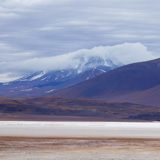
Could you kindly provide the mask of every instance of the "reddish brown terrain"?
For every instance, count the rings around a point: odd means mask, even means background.
[[[68,121],[160,121],[160,108],[149,106],[132,104],[132,103],[107,102],[105,101],[85,99],[70,99],[64,98],[44,97],[39,98],[17,99],[5,98],[1,98],[0,103],[0,120],[35,120]]]

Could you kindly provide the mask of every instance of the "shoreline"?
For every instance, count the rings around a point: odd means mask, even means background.
[[[52,115],[38,115],[22,114],[14,114],[4,113],[0,113],[0,121],[39,121],[56,122],[65,122],[63,121],[69,122],[67,121],[76,122],[74,121],[79,122],[151,122],[153,121],[146,120],[130,119],[124,119],[116,117],[103,117],[87,116],[68,116]]]
[[[160,142],[160,138],[141,138],[125,137],[112,137],[108,138],[96,137],[26,137],[10,136],[0,136],[0,140],[9,141],[16,141],[14,140],[18,141],[33,140],[33,139],[36,140],[58,140],[56,141],[61,140],[78,140],[76,141],[81,140],[79,141],[83,140],[86,141],[84,140],[91,141],[140,141],[138,142],[145,141],[155,141]]]

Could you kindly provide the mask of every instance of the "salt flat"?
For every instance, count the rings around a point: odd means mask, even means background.
[[[65,138],[63,137],[70,138],[160,138],[160,122],[152,122],[148,123],[142,122],[41,122],[13,121],[1,121],[0,124],[0,136],[3,137],[9,136],[20,137],[44,137],[61,138]]]
[[[159,160],[160,154],[160,123],[158,122],[143,123],[135,122],[34,122],[14,121],[16,122],[8,121],[0,122],[0,159],[5,160],[32,160],[30,159],[39,160],[105,160]]]

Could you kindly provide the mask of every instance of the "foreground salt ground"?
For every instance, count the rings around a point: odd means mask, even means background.
[[[80,138],[82,139],[75,138],[71,139],[41,138],[24,138],[8,137],[0,138],[0,159],[3,160],[61,160],[160,160],[160,140],[152,139],[90,139]]]
[[[7,121],[1,121],[0,124],[0,135],[1,137],[5,136],[24,137],[46,137],[61,138],[65,137],[86,138],[160,138],[160,122],[153,122],[147,123],[143,122],[39,122]]]

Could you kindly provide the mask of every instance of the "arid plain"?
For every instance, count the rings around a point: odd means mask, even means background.
[[[142,122],[14,122],[4,121],[0,123],[0,159],[3,160],[70,160],[135,160],[160,160],[160,126],[158,122],[152,122],[148,123]]]
[[[160,160],[160,140],[154,139],[90,139],[80,138],[82,139],[72,138],[57,139],[51,138],[24,138],[7,137],[0,138],[0,159],[3,160],[61,160],[117,160]]]

